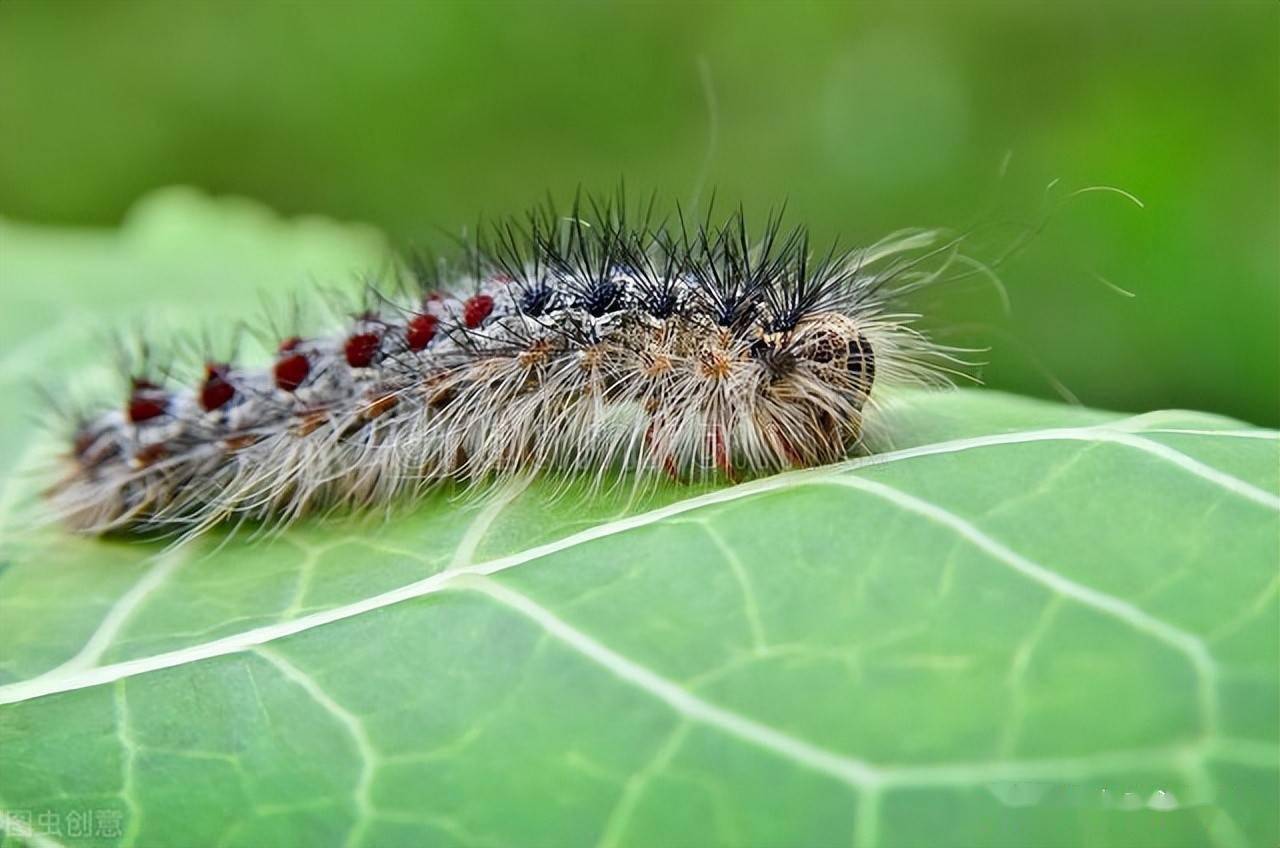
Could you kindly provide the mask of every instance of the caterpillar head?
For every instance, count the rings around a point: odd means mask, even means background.
[[[860,409],[870,394],[876,373],[875,355],[869,340],[851,319],[838,313],[821,313],[799,324],[787,333],[765,334],[757,345],[757,356],[764,360],[776,386],[803,381],[818,381],[827,388],[843,395]]]
[[[790,346],[800,366],[809,370],[842,393],[850,394],[860,408],[871,391],[875,376],[875,357],[870,343],[849,318],[836,313],[825,313],[798,327],[790,341]]]
[[[754,349],[768,376],[763,387],[768,428],[776,430],[785,446],[780,452],[794,464],[807,465],[833,461],[846,453],[860,438],[863,409],[872,389],[876,372],[875,355],[869,340],[851,318],[830,311],[812,316],[785,333],[764,334]],[[799,444],[808,445],[815,455],[792,455]],[[787,432],[804,435],[799,438],[786,438]]]

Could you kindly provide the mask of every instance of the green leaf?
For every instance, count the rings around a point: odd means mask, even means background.
[[[712,490],[669,487],[638,500],[619,494],[554,498],[538,484],[508,486],[487,499],[445,490],[385,521],[311,521],[269,541],[213,539],[175,552],[136,542],[91,540],[16,526],[32,497],[32,449],[50,441],[4,406],[4,558],[0,570],[0,824],[35,845],[1011,845],[1270,845],[1280,837],[1274,806],[1280,780],[1277,535],[1280,530],[1278,435],[1203,413],[1167,412],[1131,417],[968,391],[899,397],[880,424],[894,444],[876,456]],[[243,308],[255,288],[337,276],[382,256],[377,236],[321,222],[282,223],[256,208],[179,193],[153,198],[117,237],[1,226],[5,390],[94,361],[84,329],[161,308],[192,324]]]

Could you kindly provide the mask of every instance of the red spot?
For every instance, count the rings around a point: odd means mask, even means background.
[[[659,445],[655,436],[656,432],[657,421],[651,420],[646,428],[644,435],[645,444],[648,449],[656,454],[660,455],[664,471],[673,482],[681,483],[681,476],[675,459],[669,451]]]
[[[438,291],[433,291],[424,296],[424,303],[439,302],[443,301],[444,297],[442,293]]]
[[[227,379],[228,366],[223,364],[208,364],[205,369],[206,376],[200,392],[200,401],[202,408],[206,411],[212,411],[222,407],[234,397],[235,389]]]
[[[726,436],[722,428],[717,427],[710,435],[716,465],[725,475],[730,482],[737,482],[735,470],[732,464]]]
[[[487,295],[479,294],[467,300],[464,305],[463,316],[466,327],[470,329],[476,328],[491,314],[494,304],[493,298]]]
[[[346,340],[344,350],[346,359],[349,365],[354,368],[368,367],[372,362],[380,347],[380,337],[375,333],[359,333],[352,335]]]
[[[292,336],[281,341],[278,347],[278,352],[283,353],[290,352],[294,350],[302,343],[302,339],[297,336]]]
[[[411,319],[407,325],[405,338],[407,346],[413,351],[419,351],[425,348],[435,336],[438,320],[435,316],[427,314],[420,314]]]
[[[150,420],[165,414],[167,406],[167,399],[162,395],[154,394],[152,389],[145,389],[141,391],[135,391],[129,400],[128,409],[128,417],[132,423],[139,423]]]
[[[799,453],[779,428],[775,426],[771,429],[779,447],[791,465],[796,468],[800,468],[804,467],[804,462]]]
[[[275,384],[282,390],[294,393],[310,373],[310,363],[304,354],[293,354],[277,360],[274,369]]]

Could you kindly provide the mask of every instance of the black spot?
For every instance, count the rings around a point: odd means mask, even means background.
[[[544,314],[552,304],[553,293],[550,287],[542,284],[524,290],[520,297],[520,308],[523,313],[531,317],[538,317]]]
[[[746,297],[740,297],[727,300],[715,309],[715,318],[718,326],[731,329],[739,327],[750,321],[754,314],[754,305]]]
[[[665,292],[652,295],[645,300],[645,310],[653,317],[663,319],[671,317],[676,312],[677,301],[673,292]]]
[[[594,317],[599,317],[617,309],[622,292],[621,288],[610,280],[601,280],[593,283],[582,294],[579,305],[589,314]]]
[[[789,332],[795,328],[799,321],[799,315],[797,310],[791,310],[775,316],[765,323],[764,327],[767,332],[774,333],[782,333]]]

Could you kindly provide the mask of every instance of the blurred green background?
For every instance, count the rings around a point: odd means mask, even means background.
[[[760,212],[786,199],[792,220],[808,222],[822,241],[837,235],[855,243],[907,225],[1035,224],[1052,180],[1056,199],[1089,184],[1117,185],[1143,199],[1143,210],[1112,194],[1088,193],[1067,204],[1040,236],[1000,269],[1014,306],[1007,317],[990,287],[965,285],[934,293],[928,305],[950,340],[991,346],[983,376],[989,385],[1050,397],[1059,383],[1089,405],[1127,410],[1191,406],[1273,425],[1280,421],[1280,9],[1276,2],[810,4],[323,2],[0,2],[0,215],[38,223],[112,225],[143,193],[175,182],[258,199],[286,213],[316,213],[371,222],[402,244],[535,202],[547,189],[563,197],[579,186],[605,190],[624,177],[630,187],[688,202],[701,187]],[[988,258],[999,251],[999,230],[986,230]],[[1098,277],[1137,294],[1124,298]]]

